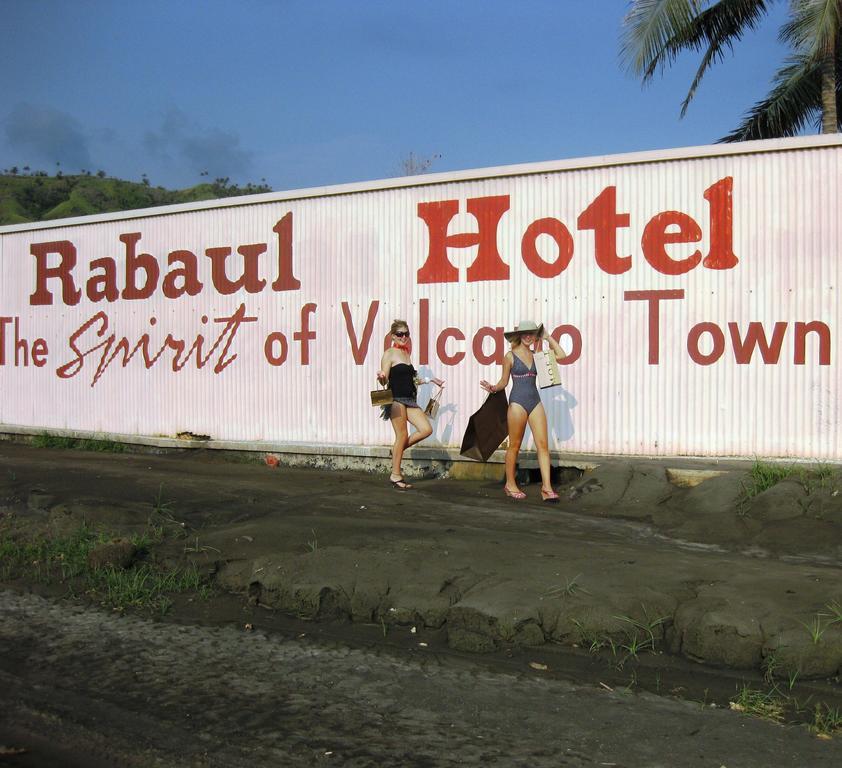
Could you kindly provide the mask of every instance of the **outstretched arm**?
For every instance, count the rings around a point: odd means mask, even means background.
[[[504,390],[508,384],[513,361],[511,352],[508,352],[504,358],[502,369],[501,376],[496,384],[492,384],[485,380],[481,380],[480,386],[487,391],[493,393],[499,391]]]

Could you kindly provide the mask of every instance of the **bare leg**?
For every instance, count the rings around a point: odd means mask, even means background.
[[[506,471],[506,488],[512,492],[520,492],[516,480],[516,469],[518,456],[527,422],[527,415],[525,409],[518,404],[512,402],[509,406],[507,413],[509,440],[505,461]]]
[[[528,422],[532,433],[536,448],[542,482],[542,490],[546,493],[554,493],[551,483],[551,467],[548,446],[548,429],[547,420],[543,404],[540,404],[533,409],[528,418]]]
[[[406,449],[429,437],[432,433],[432,428],[426,414],[419,408],[406,408],[406,418],[412,424],[416,431],[408,438]]]
[[[407,410],[402,404],[397,403],[393,403],[391,407],[391,422],[395,435],[395,440],[392,452],[392,466],[390,479],[394,481],[402,478],[401,469],[401,465],[403,454],[407,446],[408,439]]]

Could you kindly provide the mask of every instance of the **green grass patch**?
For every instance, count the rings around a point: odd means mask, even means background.
[[[808,498],[816,491],[837,490],[840,479],[831,465],[820,462],[812,466],[798,466],[773,463],[756,460],[749,471],[748,476],[741,484],[742,490],[736,507],[741,515],[746,513],[750,500],[785,479],[793,478],[798,482]],[[800,502],[807,512],[813,500],[809,498]]]
[[[756,460],[749,471],[747,479],[741,483],[742,490],[737,503],[737,511],[742,515],[746,513],[748,505],[751,499],[767,490],[796,472],[795,467],[763,462]]]
[[[82,450],[101,452],[120,453],[126,451],[126,446],[122,443],[109,440],[102,440],[83,438],[75,438],[52,435],[45,433],[33,437],[32,443],[35,447]]]
[[[789,477],[796,472],[792,466],[786,466],[778,464],[773,464],[756,461],[749,472],[748,489],[749,496],[755,496],[774,486],[779,482]]]
[[[641,604],[642,618],[622,615],[613,617],[623,622],[622,631],[613,633],[601,632],[586,628],[579,620],[572,619],[573,625],[577,628],[579,635],[579,645],[595,655],[600,654],[606,656],[609,666],[621,671],[628,662],[638,660],[638,656],[643,653],[657,653],[658,642],[662,639],[665,623],[669,616],[650,617],[645,605]]]
[[[830,737],[842,733],[842,711],[838,708],[833,708],[826,704],[818,703],[815,708],[810,729],[813,733],[819,736]]]
[[[731,709],[764,719],[776,722],[783,722],[787,702],[773,690],[765,691],[754,689],[744,684],[735,697],[730,703]]]
[[[161,570],[145,562],[137,566],[124,570],[109,566],[92,571],[87,578],[90,591],[103,605],[121,611],[130,608],[150,610],[160,613],[166,613],[172,605],[171,594],[186,592],[203,592],[204,583],[195,566],[170,570]]]
[[[83,525],[70,536],[54,539],[43,537],[28,541],[22,541],[5,538],[0,538],[0,574],[5,578],[32,575],[38,582],[47,583],[74,578],[83,573],[88,567],[87,560],[90,550],[105,538]]]
[[[195,592],[205,599],[212,591],[208,580],[200,575],[195,566],[191,564],[185,567],[165,568],[146,561],[137,562],[125,569],[109,565],[94,567],[89,562],[89,555],[95,547],[113,540],[110,536],[81,525],[72,535],[64,537],[41,537],[27,542],[0,536],[0,579],[30,579],[43,584],[65,584],[73,594],[83,594],[107,607],[121,611],[130,608],[165,613],[171,605],[171,595],[176,593]],[[140,555],[148,551],[150,547],[160,539],[154,531],[133,536],[129,539]]]

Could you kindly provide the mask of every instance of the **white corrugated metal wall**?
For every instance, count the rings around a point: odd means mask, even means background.
[[[44,367],[15,365],[11,321],[5,324],[5,362],[0,368],[0,425],[160,436],[189,431],[231,441],[373,446],[391,442],[391,429],[367,403],[388,326],[395,317],[407,319],[413,332],[415,366],[448,380],[431,444],[459,445],[469,414],[483,401],[479,378],[496,379],[499,369],[473,359],[473,335],[484,326],[508,328],[525,318],[578,328],[583,342],[580,359],[564,369],[565,386],[544,391],[553,448],[572,452],[665,455],[759,455],[842,459],[836,333],[840,331],[839,143],[818,138],[747,145],[639,155],[456,174],[283,195],[157,211],[0,229],[0,317],[16,318],[24,339],[45,338],[50,351]],[[417,274],[427,255],[429,234],[418,204],[458,199],[460,212],[450,222],[448,234],[476,232],[477,220],[466,212],[466,200],[507,194],[510,203],[497,228],[498,250],[511,271],[507,280],[466,282],[466,270],[476,257],[477,247],[448,248],[448,259],[460,269],[457,283],[418,283]],[[107,314],[108,330],[98,337],[94,326],[78,343],[83,354],[113,333],[134,343],[146,332],[155,352],[169,333],[190,345],[201,332],[207,352],[222,325],[242,304],[252,321],[241,324],[227,354],[238,357],[219,373],[190,364],[175,373],[170,349],[147,371],[137,353],[124,369],[116,359],[92,385],[101,352],[91,352],[77,376],[62,380],[55,371],[76,357],[67,340],[98,311]],[[640,241],[647,223],[662,211],[682,211],[701,226],[701,241],[666,246],[675,260],[710,248],[710,209],[704,191],[724,178],[733,178],[733,249],[740,261],[733,269],[709,270],[701,265],[682,275],[662,275],[645,260]],[[184,249],[196,254],[204,289],[197,295],[168,299],[158,290],[150,299],[91,302],[84,293],[90,260],[114,257],[122,288],[125,247],[118,237],[140,232],[138,251],[155,255],[164,277],[169,252]],[[32,243],[71,240],[79,254],[75,275],[84,295],[77,306],[65,306],[54,278],[52,306],[31,306],[36,274]],[[594,260],[594,231],[576,228],[578,217],[606,187],[616,187],[616,212],[629,214],[629,226],[617,229],[617,255],[633,257],[629,271],[607,275]],[[564,222],[575,245],[569,267],[552,279],[535,276],[521,259],[521,240],[529,224],[547,216]],[[259,293],[218,294],[213,288],[206,248],[231,247],[229,277],[242,273],[239,245],[267,243],[259,265],[267,286]],[[778,364],[764,364],[757,349],[749,365],[736,363],[729,322],[744,335],[750,322],[760,322],[769,338],[776,322],[787,323]],[[272,291],[280,244],[273,228],[289,212],[293,222],[293,273],[302,283],[298,290]],[[713,365],[698,365],[688,355],[688,333],[698,323],[716,323],[724,337],[724,353]],[[683,298],[660,301],[660,361],[649,364],[648,302],[626,300],[626,291],[683,291]],[[831,337],[830,365],[820,365],[817,335],[808,334],[806,364],[795,365],[795,322],[825,322]],[[379,302],[365,361],[354,362],[343,304],[360,339],[373,303]],[[467,341],[450,340],[444,353],[467,352],[457,364],[446,364],[437,353],[437,336],[447,327],[460,328]],[[287,339],[287,361],[272,367],[263,355],[266,337],[279,331]],[[302,344],[295,339],[307,304],[313,304],[308,364],[302,363]],[[556,245],[545,235],[536,242],[545,260],[555,259]],[[701,334],[700,354],[710,353],[710,334]],[[419,354],[426,341],[430,360],[419,367]],[[422,339],[422,315],[429,320],[427,339]]]

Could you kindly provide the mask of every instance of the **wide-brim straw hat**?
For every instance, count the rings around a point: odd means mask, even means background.
[[[508,341],[512,341],[517,336],[524,334],[531,334],[540,337],[543,332],[543,324],[538,324],[531,320],[523,320],[511,331],[504,332],[504,336]]]

